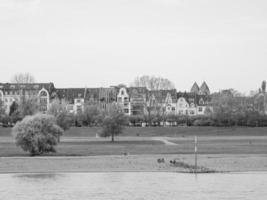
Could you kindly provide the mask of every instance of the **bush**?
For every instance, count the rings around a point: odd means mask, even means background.
[[[61,127],[64,131],[68,130],[70,128],[74,121],[74,117],[73,114],[66,112],[68,111],[65,111],[58,113],[56,117],[56,121],[57,125]]]
[[[193,122],[193,125],[196,126],[212,126],[214,124],[212,119],[208,117],[200,117],[196,118]]]
[[[143,122],[145,122],[144,116],[140,115],[131,115],[133,116],[129,116],[129,122],[134,126],[141,126]]]
[[[56,146],[59,140],[59,137],[63,134],[63,130],[56,123],[56,119],[51,115],[41,114],[37,114],[32,116],[26,116],[22,121],[18,122],[12,130],[12,134],[16,141],[16,145],[21,147],[25,151],[30,152],[31,155],[37,155],[49,152],[55,152],[54,146]]]

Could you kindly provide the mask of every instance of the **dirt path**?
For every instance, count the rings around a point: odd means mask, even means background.
[[[170,142],[168,139],[170,138],[166,137],[151,137],[151,140],[155,140],[163,142],[165,145],[178,145],[176,143]]]

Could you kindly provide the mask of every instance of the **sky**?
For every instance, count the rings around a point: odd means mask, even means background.
[[[30,72],[38,82],[53,82],[57,88],[62,87],[106,87],[122,83],[127,84],[131,83],[136,76],[149,75],[159,76],[170,79],[179,91],[189,91],[195,80],[199,85],[205,80],[213,92],[223,89],[233,88],[243,93],[247,93],[260,87],[262,81],[267,79],[267,0],[261,0],[111,0],[0,0],[0,82],[9,82],[14,73],[25,72]]]

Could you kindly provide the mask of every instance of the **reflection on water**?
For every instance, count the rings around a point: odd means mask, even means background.
[[[78,199],[82,200],[93,199],[113,199],[120,200],[125,199],[134,200],[148,199],[159,200],[188,199],[192,200],[199,199],[267,199],[267,173],[226,174],[200,174],[196,176],[192,174],[164,173],[157,173],[153,172],[149,173],[139,172],[141,173],[73,173],[51,174],[4,174],[0,175],[0,200],[15,200],[19,199],[36,200],[67,200]]]

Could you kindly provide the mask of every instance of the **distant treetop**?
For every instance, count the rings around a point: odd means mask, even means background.
[[[35,83],[35,79],[34,76],[29,73],[18,73],[14,75],[11,79],[11,83]]]
[[[175,89],[174,83],[169,80],[166,78],[152,76],[144,75],[145,76],[137,77],[136,77],[134,81],[131,85],[131,86],[138,87],[145,87],[149,90],[170,90]]]

